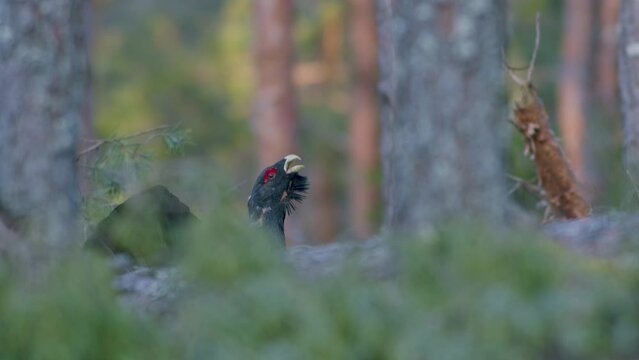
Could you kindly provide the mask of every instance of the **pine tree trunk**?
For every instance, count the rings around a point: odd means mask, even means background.
[[[295,151],[297,147],[298,130],[296,101],[292,81],[293,57],[293,0],[261,0],[253,2],[253,30],[254,38],[253,43],[257,82],[253,113],[253,123],[258,143],[257,147],[259,160],[259,168],[270,164]]]
[[[77,224],[80,202],[75,162],[78,128],[81,121],[87,71],[87,60],[84,35],[83,0],[2,0],[0,4],[0,67],[0,142],[0,213],[5,222],[22,234],[25,239],[35,240],[39,244],[37,257],[52,260],[65,253],[77,238]]]
[[[624,163],[628,170],[631,171],[635,178],[639,172],[639,2],[628,0],[623,0],[621,4],[620,14],[621,34],[619,40],[619,71],[618,78],[620,87],[621,99],[621,107],[623,115],[624,155]]]
[[[410,2],[387,0],[378,0],[381,107],[382,117],[381,139],[386,225],[403,230],[426,230],[439,223],[453,219],[481,218],[500,221],[505,214],[506,192],[503,181],[505,174],[501,159],[502,129],[507,129],[502,104],[502,52],[505,32],[505,2],[500,0],[480,1],[452,1],[418,0]]]
[[[597,78],[596,80],[597,94],[601,102],[609,111],[615,109],[617,105],[617,88],[618,90],[616,61],[617,59],[617,34],[619,10],[619,0],[606,0],[599,3],[599,32],[597,54]]]
[[[586,88],[587,82],[588,60],[590,55],[591,23],[591,13],[592,5],[590,1],[578,0],[566,0],[564,14],[564,26],[562,44],[562,64],[560,80],[558,86],[558,119],[561,136],[567,157],[578,180],[582,183],[586,181],[584,159],[584,143],[586,127],[586,109],[587,93]]]
[[[350,180],[351,212],[352,227],[356,236],[360,238],[369,238],[374,232],[374,214],[378,207],[379,193],[378,184],[375,177],[379,163],[379,137],[377,93],[376,87],[377,79],[377,41],[374,2],[369,0],[350,0],[350,42],[352,50],[354,79],[350,119],[350,136],[351,176]]]
[[[338,231],[340,215],[340,203],[337,198],[335,163],[334,152],[321,149],[313,154],[312,165],[307,171],[313,185],[308,200],[305,205],[307,214],[313,214],[304,219],[308,242],[312,244],[329,243],[336,240]],[[333,2],[328,2],[319,7],[321,27],[321,69],[318,79],[322,79],[316,86],[319,95],[323,101],[330,102],[332,97],[343,82],[344,63],[344,18],[339,5]]]

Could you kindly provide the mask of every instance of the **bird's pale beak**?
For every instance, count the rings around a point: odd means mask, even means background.
[[[299,156],[292,154],[291,154],[284,157],[285,161],[284,165],[284,169],[287,174],[296,173],[302,170],[304,167],[302,160]]]

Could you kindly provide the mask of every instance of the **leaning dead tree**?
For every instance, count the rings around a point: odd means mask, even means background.
[[[20,234],[23,239],[37,241],[38,255],[46,260],[54,259],[67,251],[76,238],[80,199],[75,166],[76,140],[85,100],[84,88],[88,77],[83,18],[84,2],[80,0],[23,0],[23,1],[0,1],[0,80],[3,84],[0,90],[0,182],[0,217],[5,226]]]
[[[521,79],[506,65],[512,78],[520,87],[520,98],[516,101],[512,123],[520,132],[524,138],[525,144],[525,154],[530,156],[534,160],[540,184],[543,189],[543,194],[555,216],[561,219],[581,218],[590,214],[591,209],[581,193],[575,175],[550,127],[548,115],[541,99],[532,83],[532,77],[540,39],[539,20],[539,15],[537,15],[535,46],[533,52],[526,79]]]
[[[523,136],[526,144],[526,152],[535,162],[540,184],[544,191],[544,195],[554,213],[560,218],[579,218],[589,215],[590,207],[583,197],[577,184],[576,178],[550,128],[547,112],[535,88],[530,82],[522,87],[522,95],[515,108],[513,123]]]

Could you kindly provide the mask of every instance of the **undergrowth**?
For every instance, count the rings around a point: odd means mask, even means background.
[[[429,236],[404,236],[391,239],[397,268],[392,277],[376,279],[356,270],[346,270],[338,275],[310,279],[297,276],[283,256],[283,250],[244,224],[242,217],[220,211],[202,218],[202,224],[189,236],[187,253],[177,266],[189,287],[171,314],[162,317],[140,314],[120,302],[112,290],[109,263],[82,252],[51,274],[49,279],[38,286],[21,284],[4,271],[0,277],[0,358],[25,358],[44,359],[81,358],[130,359],[136,358],[321,359],[621,359],[639,355],[639,266],[637,262],[583,257],[572,253],[526,229],[498,231],[474,223],[443,227]]]

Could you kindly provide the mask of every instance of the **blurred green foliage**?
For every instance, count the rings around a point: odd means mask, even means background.
[[[111,288],[111,280],[107,265],[102,260],[79,254],[67,263],[63,264],[38,286],[29,285],[4,271],[0,276],[0,317],[2,324],[0,328],[0,359],[110,359],[171,358],[168,354],[169,346],[160,340],[161,333],[153,329],[154,324],[120,305]]]
[[[194,144],[188,152],[217,151],[223,153],[238,147],[246,147],[249,140],[246,118],[249,113],[251,84],[249,46],[249,1],[225,2],[190,0],[177,5],[174,1],[135,2],[137,6],[129,3],[109,2],[96,7],[99,35],[95,39],[94,61],[98,99],[96,126],[101,135],[124,134],[163,124],[181,123],[193,130]]]
[[[161,317],[137,314],[122,304],[111,291],[108,266],[100,260],[80,255],[63,265],[38,287],[15,281],[5,271],[0,278],[0,358],[68,359],[79,358],[287,359],[543,359],[581,359],[630,358],[639,352],[639,270],[635,254],[619,258],[600,259],[577,256],[526,229],[498,232],[480,224],[444,227],[425,237],[395,237],[391,249],[396,255],[395,276],[377,280],[349,265],[337,276],[305,278],[297,277],[283,257],[282,249],[247,225],[234,212],[223,208],[202,218],[202,224],[192,232],[186,257],[179,264],[180,273],[189,285],[171,312]]]

